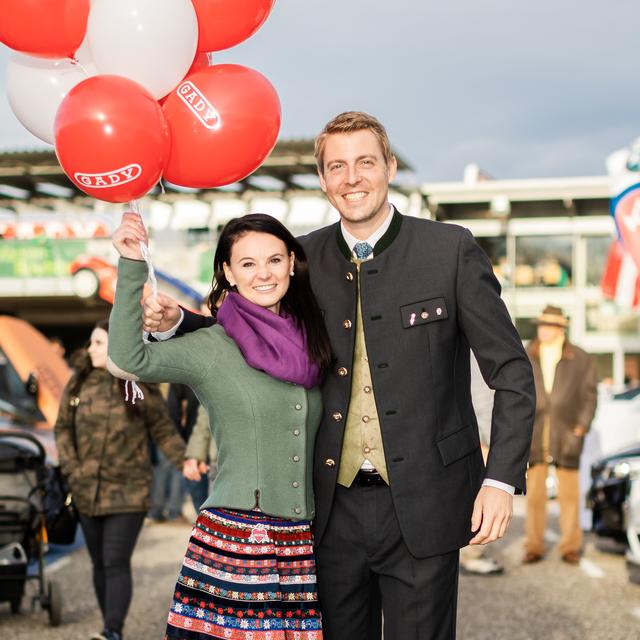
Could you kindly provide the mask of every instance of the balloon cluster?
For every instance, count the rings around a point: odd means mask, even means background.
[[[236,64],[212,64],[212,53],[234,46],[254,34],[269,16],[275,0],[78,0],[3,0],[0,41],[15,50],[7,68],[7,91],[11,107],[22,124],[37,137],[54,146],[63,171],[84,193],[109,202],[126,202],[144,196],[162,177],[175,185],[198,188],[217,187],[240,180],[256,170],[275,145],[280,127],[280,105],[277,93],[268,80],[255,70]]]

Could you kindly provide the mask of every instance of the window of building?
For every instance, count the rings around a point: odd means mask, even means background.
[[[507,241],[506,236],[496,236],[494,237],[476,237],[477,242],[487,255],[490,261],[496,276],[501,285],[509,285],[511,281],[510,265],[507,259]]]
[[[624,356],[624,382],[628,387],[633,388],[640,386],[640,353],[626,353]]]
[[[605,301],[601,302],[588,302],[586,305],[586,331],[593,332],[628,335],[638,333],[639,327],[638,316],[633,310],[620,307],[611,301]]]
[[[603,382],[609,384],[613,384],[613,353],[597,353],[592,355],[595,361],[598,382]]]
[[[515,287],[567,287],[572,285],[572,237],[568,235],[554,236],[548,235],[546,236],[520,236],[516,238],[516,258]]]
[[[587,262],[586,260],[586,284],[589,286],[599,286],[603,275],[610,247],[614,239],[609,235],[601,236],[588,236],[585,238],[586,242]]]

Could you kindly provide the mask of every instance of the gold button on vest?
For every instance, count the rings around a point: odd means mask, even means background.
[[[365,459],[364,452],[367,458],[388,484],[388,477],[377,410],[365,342],[360,295],[360,288],[358,285],[358,295],[354,357],[352,371],[352,380],[350,402],[346,422],[337,483],[347,487],[351,485]]]

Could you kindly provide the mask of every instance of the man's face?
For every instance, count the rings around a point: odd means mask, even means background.
[[[545,343],[552,342],[558,338],[565,333],[565,329],[559,326],[540,324],[537,328],[537,336],[540,342]]]
[[[362,130],[357,132],[331,134],[326,138],[323,162],[323,171],[320,175],[321,187],[330,202],[338,211],[344,222],[355,227],[359,225],[368,225],[378,220],[382,222],[388,213],[388,185],[395,177],[397,165],[395,157],[387,164],[380,144],[374,133],[369,130]]]

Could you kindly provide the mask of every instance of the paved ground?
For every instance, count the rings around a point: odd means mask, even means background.
[[[458,640],[637,640],[640,636],[640,586],[628,582],[623,558],[599,551],[588,537],[585,556],[580,567],[571,567],[561,562],[553,550],[544,562],[528,567],[521,566],[522,547],[523,503],[519,497],[516,501],[516,515],[508,538],[494,547],[494,554],[503,560],[507,570],[504,576],[489,577],[461,576]],[[127,640],[153,640],[162,638],[168,605],[190,530],[189,526],[153,525],[144,528],[134,556],[135,588],[134,599],[125,630]],[[101,627],[91,586],[89,560],[82,548],[55,564],[50,575],[64,586],[64,625],[56,629],[49,628],[44,612],[26,613],[17,617],[10,614],[6,604],[0,605],[0,639],[8,640],[86,640],[91,632]],[[551,544],[557,537],[557,521],[551,517],[548,534]]]
[[[144,526],[133,557],[134,573],[134,596],[125,629],[127,639],[146,640],[159,639],[163,636],[170,599],[191,529],[189,525],[162,525]],[[46,613],[38,609],[33,614],[29,610],[29,604],[26,597],[23,606],[24,612],[18,616],[12,616],[6,603],[0,605],[0,639],[7,640],[86,640],[92,632],[101,630],[102,626],[91,582],[90,562],[84,547],[55,563],[47,574],[63,586],[63,625],[57,628],[50,628]]]
[[[554,545],[558,540],[557,504],[552,502],[550,510],[551,515],[546,536],[550,549],[546,560],[534,565],[524,566],[520,562],[524,552],[523,544],[524,498],[516,498],[514,522],[506,539],[492,546],[491,551],[494,557],[503,561],[506,571],[504,575],[487,577],[461,576],[458,624],[458,637],[462,640],[636,640],[640,637],[640,586],[629,583],[623,556],[598,551],[595,537],[588,535],[585,540],[585,553],[579,566],[571,566],[561,561]]]

